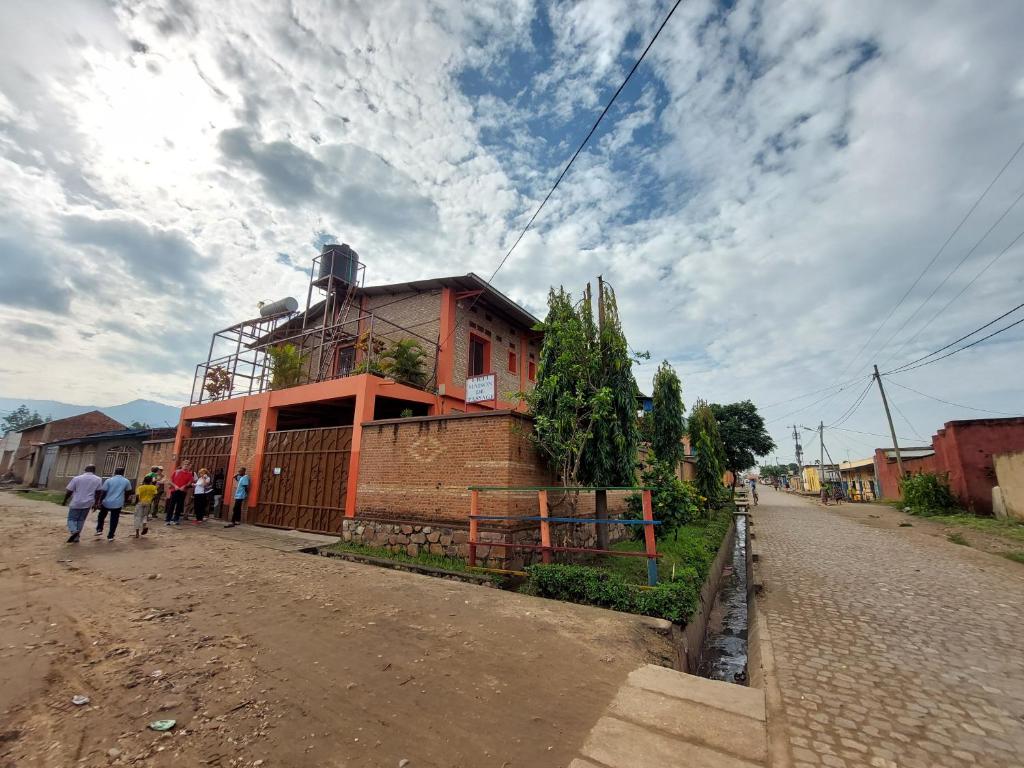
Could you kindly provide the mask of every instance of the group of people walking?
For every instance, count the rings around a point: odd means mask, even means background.
[[[67,525],[70,534],[66,543],[77,543],[84,528],[89,512],[95,510],[97,514],[96,536],[101,536],[108,519],[107,540],[113,541],[123,508],[134,499],[134,534],[136,538],[149,534],[148,521],[159,514],[160,503],[164,496],[165,526],[178,526],[184,515],[188,494],[192,493],[195,525],[202,525],[209,515],[218,509],[225,490],[224,474],[219,469],[212,477],[206,468],[193,472],[189,461],[183,460],[169,477],[165,478],[162,467],[153,466],[133,491],[131,481],[124,477],[124,468],[115,469],[114,474],[105,480],[96,475],[96,465],[86,466],[83,471],[69,482],[63,502],[69,506]],[[249,480],[245,468],[240,468],[234,478],[234,496],[231,521],[224,527],[234,527],[240,523],[243,505],[248,496]]]

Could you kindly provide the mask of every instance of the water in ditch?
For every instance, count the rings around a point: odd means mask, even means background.
[[[726,568],[709,622],[699,669],[700,676],[723,681],[745,684],[747,679],[747,631],[748,619],[746,554],[747,540],[746,530],[747,518],[742,515],[736,515],[736,533],[731,562]]]

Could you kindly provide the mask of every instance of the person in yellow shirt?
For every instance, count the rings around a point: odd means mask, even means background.
[[[135,537],[148,534],[148,527],[147,523],[154,499],[158,493],[158,488],[153,479],[147,475],[136,489],[136,503],[134,515]]]

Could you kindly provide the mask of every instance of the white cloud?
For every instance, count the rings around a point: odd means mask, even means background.
[[[312,257],[314,232],[331,231],[360,250],[371,283],[464,272],[490,273],[659,21],[665,4],[601,0],[577,3],[392,3],[151,0],[110,5],[96,2],[5,3],[0,19],[0,321],[27,340],[0,379],[4,393],[107,401],[154,395],[181,401],[210,331],[254,312],[256,301],[305,292],[300,267]],[[1019,159],[861,360],[851,359],[1021,139],[1016,132],[1024,117],[1019,8],[1010,0],[985,4],[738,2],[730,12],[707,0],[683,4],[621,101],[497,279],[498,287],[542,314],[549,284],[577,289],[600,272],[615,286],[630,342],[654,355],[638,372],[645,388],[658,361],[668,357],[683,373],[686,399],[778,401],[831,383],[887,356],[1022,229],[1024,214],[1013,213],[887,350],[881,344],[1019,192],[1024,181],[1024,158]],[[1021,352],[1021,334],[1008,333],[1003,344],[982,347],[905,376],[907,385],[950,400],[1008,412],[1023,405],[1006,377]],[[1011,251],[899,354],[904,361],[933,349],[1012,305],[1021,288],[1023,247]],[[898,390],[892,395],[920,432],[931,433],[943,419],[973,415]],[[792,420],[834,420],[853,401],[861,386],[774,424],[780,444]],[[882,433],[885,421],[870,398],[844,426]],[[836,451],[866,452],[852,432],[835,438]],[[129,377],[101,376],[113,360],[124,361]],[[772,419],[817,398],[766,409]]]

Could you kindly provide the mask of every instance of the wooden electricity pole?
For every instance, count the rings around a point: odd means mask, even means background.
[[[877,382],[886,415],[894,448],[899,477],[900,484],[904,476],[901,454],[894,428],[893,422],[879,371],[877,365],[874,365],[874,370],[873,377]]]
[[[598,321],[598,341],[602,362],[602,371],[606,362],[604,357],[603,333],[605,320],[603,286],[603,276],[599,275],[597,279],[598,285],[597,305]],[[607,491],[598,489],[595,493],[595,517],[599,520],[606,520],[608,516],[607,511]],[[609,541],[607,525],[603,523],[596,523],[597,548],[602,549],[609,549]],[[589,297],[589,282],[588,284],[588,299]]]

